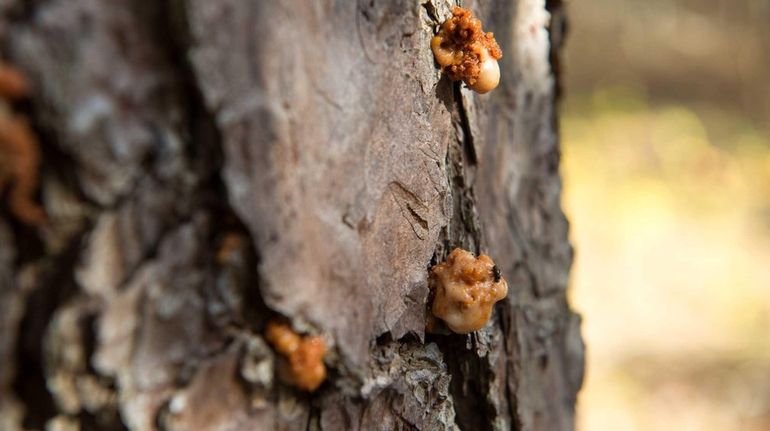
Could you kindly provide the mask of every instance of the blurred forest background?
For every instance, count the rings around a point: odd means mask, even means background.
[[[584,317],[584,332],[588,348],[587,380],[578,402],[579,430],[770,430],[770,76],[770,0],[573,0],[569,2],[570,28],[564,67],[566,95],[562,110],[564,205],[572,223],[571,238],[577,249],[572,276],[572,300]]]

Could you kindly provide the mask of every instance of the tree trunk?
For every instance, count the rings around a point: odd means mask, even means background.
[[[480,0],[464,4],[476,12],[503,47],[501,87],[480,97],[441,75],[429,47],[435,24],[450,15],[451,2],[444,0],[216,0],[4,0],[0,1],[2,56],[26,73],[33,86],[32,99],[17,108],[31,119],[43,152],[40,198],[50,221],[41,227],[24,226],[3,206],[0,230],[0,429],[262,430],[485,429],[558,430],[573,428],[575,399],[582,380],[583,356],[579,317],[570,311],[565,294],[572,251],[567,241],[568,224],[560,208],[559,154],[555,103],[564,14],[560,0]],[[428,269],[456,246],[491,255],[509,282],[509,293],[485,328],[470,335],[425,333]],[[326,339],[328,377],[319,390],[309,394],[290,387],[275,373],[278,358],[263,338],[265,323],[279,316]]]

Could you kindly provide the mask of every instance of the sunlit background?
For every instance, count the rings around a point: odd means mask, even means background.
[[[588,356],[585,385],[578,402],[579,430],[770,430],[770,0],[573,0],[568,3],[571,23],[566,55],[562,126],[563,148],[564,205],[572,223],[571,238],[577,249],[570,288],[573,304],[583,314]]]

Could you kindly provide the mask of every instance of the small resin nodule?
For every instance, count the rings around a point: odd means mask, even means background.
[[[484,327],[490,316],[495,303],[506,297],[508,289],[506,280],[501,277],[500,273],[491,258],[485,255],[481,255],[477,258],[470,252],[457,248],[450,253],[446,262],[433,266],[431,272],[434,297],[432,305],[432,314],[441,319],[453,332],[464,334],[478,330]]]
[[[34,226],[40,225],[46,222],[46,216],[44,211],[35,201],[34,197],[39,184],[39,168],[41,156],[38,139],[34,133],[26,117],[13,112],[12,102],[27,97],[29,90],[29,86],[25,77],[19,70],[4,62],[0,61],[0,193],[4,192],[7,186],[9,190],[7,196],[9,209],[16,218],[26,224]]]
[[[326,346],[321,336],[301,336],[294,332],[287,323],[269,322],[265,334],[266,338],[278,353],[286,358],[286,377],[290,383],[305,391],[313,391],[319,387],[326,377],[326,370],[323,360],[326,350]]]
[[[438,33],[431,41],[431,47],[436,61],[445,73],[453,80],[462,80],[472,89],[479,93],[486,93],[497,87],[500,79],[500,72],[497,60],[502,59],[502,52],[492,32],[484,33],[482,29],[481,21],[475,17],[470,10],[455,6],[452,11],[453,15],[442,24]]]

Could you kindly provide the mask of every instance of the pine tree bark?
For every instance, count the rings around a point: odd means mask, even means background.
[[[481,97],[448,80],[437,70],[428,44],[437,23],[448,16],[453,3],[445,0],[271,1],[251,0],[53,0],[28,2],[1,0],[0,40],[4,57],[28,74],[34,88],[32,100],[19,108],[31,118],[44,154],[40,199],[51,221],[43,227],[25,227],[4,208],[0,227],[0,429],[263,430],[481,429],[566,430],[574,427],[574,406],[584,369],[579,317],[570,310],[565,293],[572,251],[567,239],[568,224],[560,208],[559,152],[556,113],[559,50],[563,39],[564,13],[560,0],[465,1],[496,36],[503,50],[501,88]],[[509,293],[484,329],[470,335],[425,334],[428,268],[456,246],[492,255],[509,283]],[[297,391],[275,376],[277,358],[263,337],[264,323],[279,316],[328,340],[328,380],[313,394]]]

